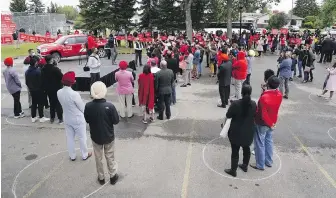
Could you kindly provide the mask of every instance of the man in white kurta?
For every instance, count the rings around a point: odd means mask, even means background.
[[[81,98],[79,93],[75,92],[71,87],[75,82],[75,73],[71,71],[64,74],[62,80],[64,87],[57,92],[57,96],[60,103],[62,105],[63,111],[64,122],[67,140],[67,144],[69,156],[72,161],[76,160],[75,140],[75,136],[78,136],[80,144],[80,148],[83,160],[85,160],[92,156],[92,152],[88,152],[87,143],[86,126],[86,122],[84,116],[84,110],[85,106]]]

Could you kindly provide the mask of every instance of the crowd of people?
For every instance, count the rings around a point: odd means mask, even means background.
[[[91,78],[90,88],[91,102],[84,104],[80,94],[71,88],[75,83],[75,73],[72,71],[62,74],[52,56],[40,57],[34,54],[33,50],[29,50],[29,55],[23,63],[30,65],[25,73],[25,81],[31,101],[31,121],[49,122],[54,123],[56,114],[60,124],[64,122],[67,139],[68,154],[71,160],[76,160],[74,141],[75,136],[79,136],[82,159],[86,160],[93,155],[87,150],[86,123],[89,124],[99,183],[105,184],[102,156],[105,155],[111,184],[115,184],[118,180],[117,165],[114,159],[114,125],[118,124],[120,119],[134,117],[133,108],[136,103],[134,97],[136,78],[138,83],[138,103],[142,110],[143,117],[142,121],[146,124],[155,121],[155,113],[158,112],[157,119],[162,120],[171,118],[170,106],[176,103],[176,88],[178,76],[182,75],[183,83],[179,86],[184,89],[191,85],[192,79],[196,80],[205,75],[202,64],[204,55],[211,78],[217,77],[220,100],[218,107],[223,108],[229,107],[226,115],[226,119],[232,119],[228,135],[232,147],[231,168],[224,171],[235,177],[238,166],[246,173],[251,155],[250,146],[254,139],[254,150],[257,164],[250,166],[256,169],[263,170],[267,167],[272,167],[273,146],[272,133],[276,125],[279,108],[283,98],[288,99],[289,89],[288,82],[296,75],[296,63],[299,69],[299,78],[304,71],[304,82],[313,81],[312,71],[315,58],[310,44],[300,44],[292,46],[290,42],[282,46],[280,34],[280,47],[275,48],[280,50],[279,64],[277,73],[269,69],[265,71],[264,78],[265,84],[262,85],[262,93],[257,104],[251,99],[252,89],[250,84],[252,71],[253,58],[256,54],[251,45],[236,38],[236,33],[231,40],[211,34],[200,34],[201,38],[196,35],[192,41],[186,39],[158,40],[147,45],[146,51],[148,59],[145,65],[142,64],[142,52],[144,45],[137,38],[134,43],[135,61],[119,61],[119,70],[115,74],[115,78],[120,106],[119,113],[114,105],[106,100],[107,86],[101,81],[100,74],[101,62],[93,43],[89,43],[90,49],[86,66]],[[13,58],[5,58],[4,63],[7,67],[3,74],[5,78],[7,88],[14,99],[14,118],[20,118],[25,116],[20,103],[20,94],[22,86],[17,73],[13,67]],[[330,90],[330,99],[336,88],[336,63],[328,69],[329,74],[323,89],[322,95]],[[331,61],[330,52],[323,49],[326,44],[322,44],[322,49],[327,61]],[[238,165],[240,146],[244,154],[243,164]],[[44,116],[44,108],[50,108],[50,119]],[[116,54],[113,49],[112,55],[112,62],[116,65]],[[134,71],[142,67],[142,72],[138,77]],[[111,34],[110,49],[115,48]],[[233,96],[230,96],[230,85],[234,86]],[[270,46],[271,52],[275,51],[274,46]],[[269,50],[268,45],[262,51]],[[36,114],[38,109],[38,119]]]

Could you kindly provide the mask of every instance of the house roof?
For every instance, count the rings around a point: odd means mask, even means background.
[[[288,14],[287,15],[289,19],[299,20],[303,20],[304,18],[299,17],[293,14],[294,15]]]

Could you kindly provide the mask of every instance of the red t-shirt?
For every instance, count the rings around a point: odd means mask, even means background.
[[[88,36],[88,49],[91,49],[97,47],[97,45],[93,36]]]
[[[283,37],[280,38],[280,43],[281,45],[285,45],[285,43],[286,39]]]

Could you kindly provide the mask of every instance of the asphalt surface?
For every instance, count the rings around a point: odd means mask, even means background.
[[[314,72],[315,76],[313,83],[303,84],[296,78],[290,85],[289,100],[284,100],[280,112],[280,117],[274,135],[275,151],[274,166],[262,172],[251,169],[246,173],[238,170],[238,175],[235,179],[225,174],[223,170],[230,167],[230,145],[227,139],[219,138],[220,124],[227,110],[216,107],[219,97],[216,79],[208,76],[209,69],[205,68],[201,79],[193,81],[191,87],[185,88],[177,87],[177,104],[172,107],[172,120],[158,121],[148,125],[141,124],[140,110],[138,106],[133,108],[136,115],[133,119],[122,120],[115,128],[116,138],[116,147],[115,154],[119,169],[120,180],[114,187],[107,183],[102,187],[98,184],[94,158],[84,161],[79,159],[74,162],[70,161],[66,151],[66,141],[63,125],[31,123],[29,117],[13,120],[12,97],[8,94],[2,78],[1,103],[2,138],[1,151],[1,197],[35,197],[39,198],[54,197],[70,198],[75,197],[161,197],[265,197],[330,198],[336,196],[336,97],[330,102],[316,96],[320,92],[326,74],[325,65],[317,64]],[[254,59],[251,79],[253,90],[253,98],[257,100],[261,92],[260,88],[263,78],[263,70],[270,68],[276,70],[276,56],[267,56]],[[78,76],[88,76],[78,64],[78,60],[68,60],[58,64],[63,72],[74,70]],[[119,108],[115,87],[110,87],[106,98],[111,101]],[[21,96],[21,102],[26,115],[30,115],[27,103],[27,93],[25,87]],[[103,60],[102,76],[116,68],[107,60]],[[21,75],[21,81],[24,85],[23,66],[17,59],[15,67]],[[117,59],[131,61],[132,55],[120,55]],[[84,101],[90,101],[88,93],[80,92]],[[88,132],[88,146],[91,147],[91,141]],[[49,110],[45,110],[46,115],[49,116]],[[251,164],[255,161],[252,155]]]

